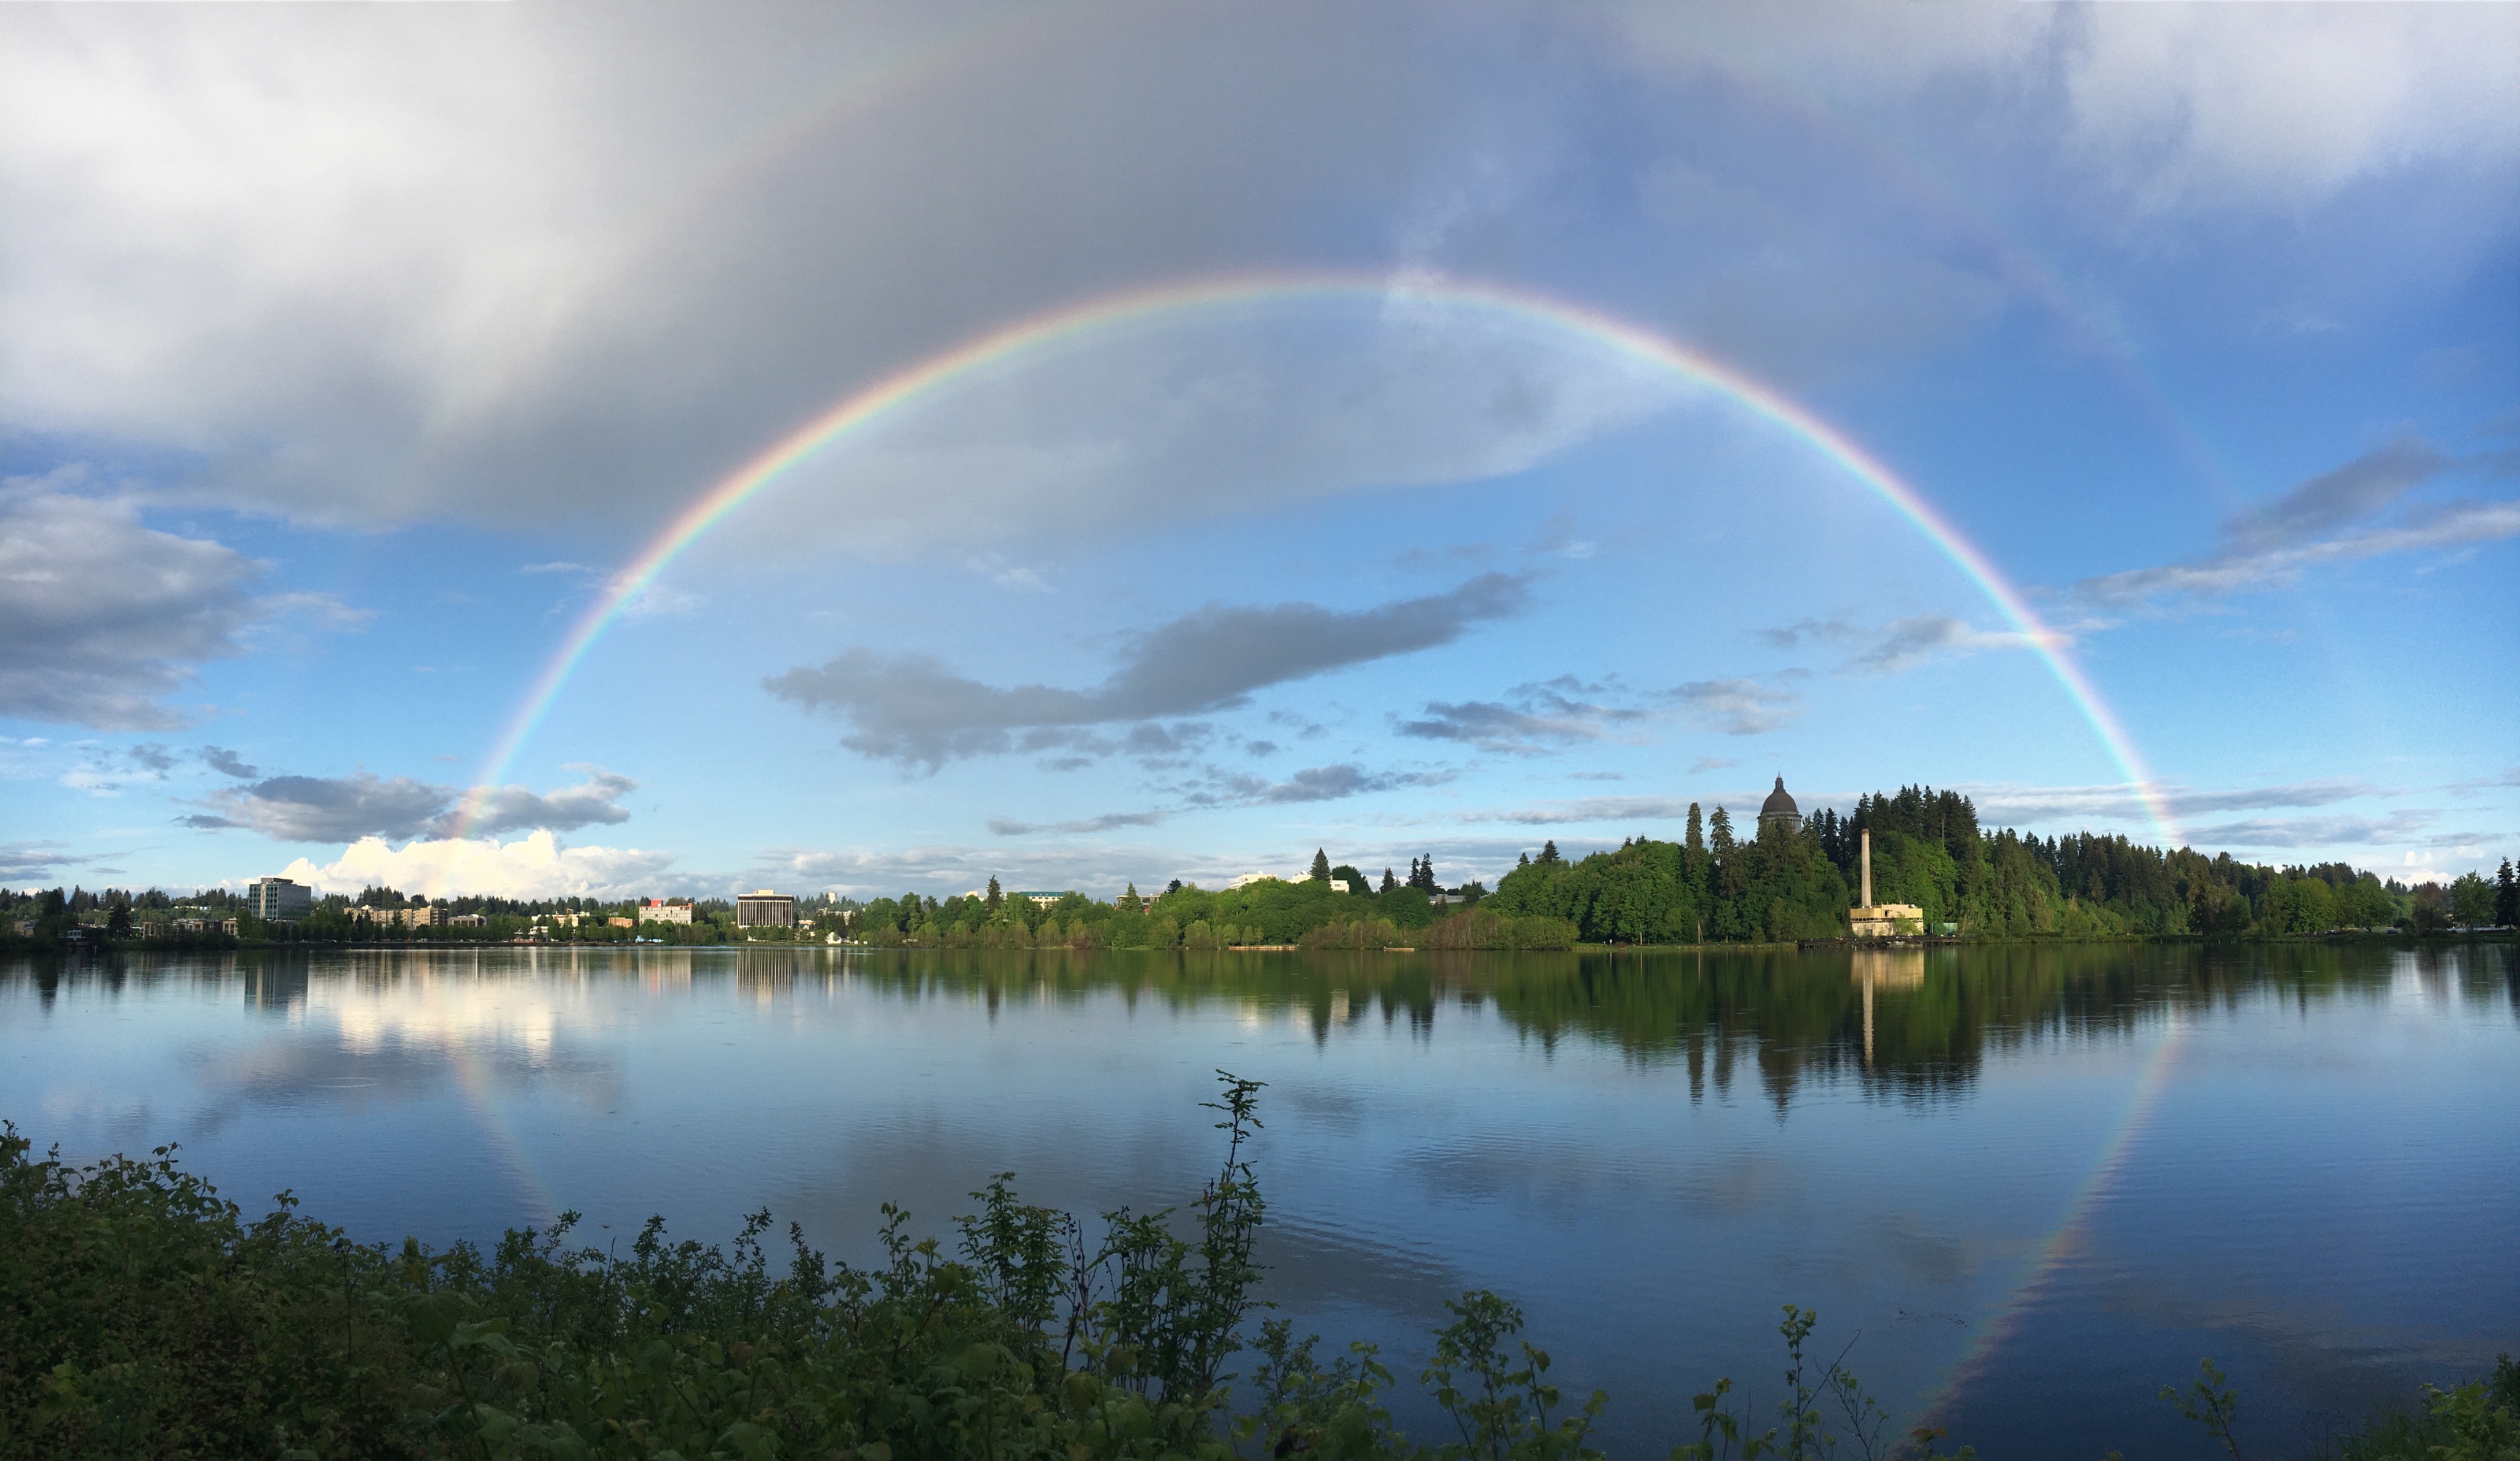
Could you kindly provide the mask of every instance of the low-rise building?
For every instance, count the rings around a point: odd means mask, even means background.
[[[1047,907],[1055,904],[1064,897],[1071,895],[1072,890],[1018,890],[1006,893],[1006,897],[1027,899],[1042,907]]]
[[[610,916],[606,919],[607,926],[614,928],[629,929],[636,927],[636,920],[626,916]]]
[[[354,906],[349,910],[353,919],[375,923],[382,927],[433,927],[445,925],[448,916],[442,906],[423,905],[403,908],[392,908]]]
[[[659,899],[642,899],[634,916],[641,923],[652,922],[690,925],[693,921],[693,906],[688,900],[676,902]]]
[[[444,920],[449,927],[485,928],[489,920],[487,916],[478,913],[451,915]]]
[[[780,894],[770,890],[760,890],[751,893],[739,895],[736,901],[736,922],[739,927],[794,927],[796,900],[792,895]]]
[[[305,918],[312,910],[313,890],[287,878],[267,877],[251,882],[247,892],[248,910],[258,919],[273,922],[292,922]]]

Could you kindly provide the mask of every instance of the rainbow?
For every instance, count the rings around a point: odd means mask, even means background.
[[[2181,840],[2171,812],[2124,727],[2068,652],[2066,639],[2047,625],[1985,555],[1912,487],[1842,432],[1771,386],[1675,340],[1584,304],[1520,287],[1445,278],[1314,271],[1196,277],[1095,297],[988,331],[865,386],[790,432],[701,493],[609,581],[578,618],[505,725],[456,817],[450,836],[468,839],[516,755],[593,646],[671,563],[719,523],[792,470],[859,431],[981,371],[1126,326],[1195,312],[1295,302],[1433,303],[1566,333],[1712,391],[1810,446],[1898,512],[1964,574],[2042,660],[2134,790],[2162,842],[2175,845]]]
[[[2186,1027],[2175,1007],[2167,1015],[2168,1024],[2130,1092],[2127,1108],[2116,1122],[2089,1172],[2053,1226],[2036,1248],[2002,1307],[1978,1331],[1946,1381],[1925,1407],[1921,1424],[1933,1425],[1969,1385],[1981,1379],[1993,1357],[2016,1332],[2055,1272],[2084,1249],[2099,1203],[2114,1189],[2137,1141],[2150,1123],[2185,1039]]]

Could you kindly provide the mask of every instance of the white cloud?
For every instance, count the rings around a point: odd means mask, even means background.
[[[2048,141],[2056,170],[2081,173],[2100,195],[2148,214],[2184,206],[2291,210],[2318,204],[2362,180],[2425,164],[2504,167],[2520,148],[2520,15],[2499,5],[1999,4],[1913,6],[1793,4],[1732,8],[1678,7],[1642,0],[1624,13],[1642,51],[1688,75],[1714,67],[1759,82],[1825,94],[1842,106],[1890,107],[1955,84],[2011,135]]]
[[[348,846],[337,860],[321,864],[300,856],[280,873],[327,892],[356,893],[366,886],[386,886],[437,895],[469,893],[522,898],[573,896],[618,897],[658,894],[660,880],[676,858],[669,852],[630,848],[563,845],[550,831],[537,831],[513,843],[487,839],[416,841],[396,848],[380,838],[364,838]]]
[[[1701,727],[1725,734],[1740,736],[1763,734],[1779,729],[1800,713],[1800,695],[1789,687],[1766,684],[1747,677],[1686,683],[1675,688],[1670,694]]]

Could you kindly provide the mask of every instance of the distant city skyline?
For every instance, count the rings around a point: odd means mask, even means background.
[[[957,893],[985,882],[1095,891],[1307,868],[1316,846],[1371,875],[1432,855],[1446,884],[1496,877],[1551,838],[1570,854],[1679,831],[1692,800],[1749,829],[1778,776],[1806,814],[1916,782],[1970,795],[1984,822],[2445,880],[2520,851],[2520,8],[1962,4],[1928,8],[1239,11],[962,5],[616,15],[580,6],[0,9],[0,196],[19,219],[0,303],[0,887],[227,887],[277,873],[322,890],[516,896]]]

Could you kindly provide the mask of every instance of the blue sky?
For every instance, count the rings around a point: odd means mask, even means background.
[[[1689,800],[1746,809],[1779,774],[1810,808],[1915,781],[1968,791],[1988,821],[2443,877],[2520,852],[2520,11],[2508,6],[2033,5],[1919,7],[766,7],[48,8],[0,9],[0,184],[13,224],[0,288],[0,882],[194,887],[292,869],[330,890],[633,894],[1124,886],[1338,860],[1493,878],[1523,849],[1676,835]],[[1210,278],[1332,270],[1383,286],[1148,313],[961,374],[818,451],[692,543],[595,643],[509,761],[493,753],[580,615],[710,485],[837,401],[974,339],[1091,298]],[[2151,774],[2157,817],[2028,638],[1942,549],[1808,438],[1561,323],[1461,306],[1453,285],[1546,294],[1722,361],[1860,443],[1981,550],[2097,690]]]

